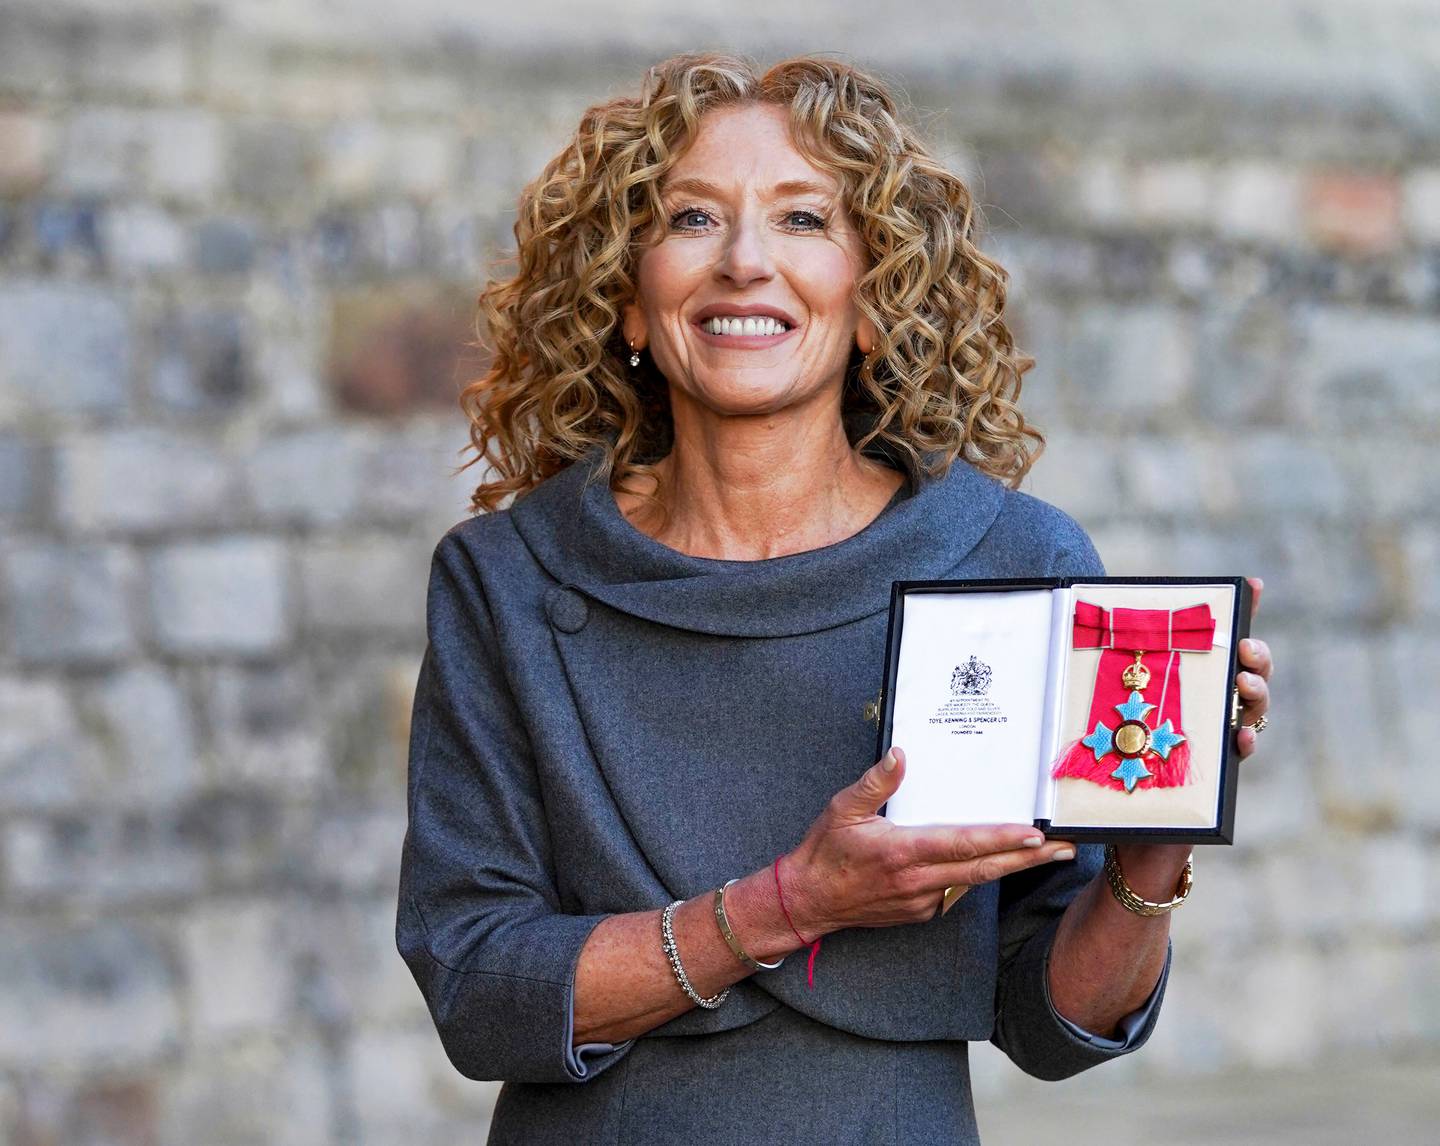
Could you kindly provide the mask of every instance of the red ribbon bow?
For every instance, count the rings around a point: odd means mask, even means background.
[[[1207,651],[1212,647],[1215,622],[1208,604],[1203,603],[1177,610],[1117,608],[1110,610],[1088,602],[1076,601],[1073,648],[1113,648],[1129,650],[1166,651],[1170,650]]]

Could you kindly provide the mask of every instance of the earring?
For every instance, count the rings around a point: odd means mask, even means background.
[[[631,350],[632,352],[629,359],[629,365],[632,367],[638,367],[640,363],[640,354],[631,343]]]

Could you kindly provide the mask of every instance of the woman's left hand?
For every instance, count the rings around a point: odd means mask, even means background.
[[[1243,760],[1254,752],[1258,735],[1251,726],[1268,711],[1270,698],[1268,683],[1273,670],[1273,661],[1268,645],[1262,640],[1250,637],[1240,641],[1239,660],[1244,670],[1237,673],[1236,682],[1242,704],[1241,725],[1237,735],[1239,756]],[[1149,885],[1154,894],[1149,898],[1168,899],[1179,873],[1192,849],[1189,844],[1117,844],[1117,857],[1129,883],[1142,895],[1141,882]],[[1263,585],[1261,578],[1247,577],[1252,589],[1251,621],[1258,611]]]

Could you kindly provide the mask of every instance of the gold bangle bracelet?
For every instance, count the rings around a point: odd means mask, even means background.
[[[1106,844],[1104,868],[1108,883],[1114,895],[1126,909],[1143,916],[1156,916],[1167,913],[1182,905],[1190,893],[1193,883],[1193,853],[1188,857],[1177,884],[1175,896],[1167,902],[1161,903],[1146,900],[1133,891],[1126,882],[1120,867],[1115,844]]]
[[[737,879],[731,879],[715,890],[713,904],[714,914],[722,934],[731,950],[742,963],[753,970],[776,970],[783,964],[785,957],[773,963],[766,963],[756,960],[745,952],[734,935],[725,912],[724,896],[726,889]]]

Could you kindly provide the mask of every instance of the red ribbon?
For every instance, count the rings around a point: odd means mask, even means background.
[[[1117,608],[1110,611],[1085,601],[1076,601],[1072,648],[1102,648],[1084,735],[1089,735],[1099,722],[1114,730],[1122,719],[1115,706],[1128,701],[1131,690],[1121,682],[1124,669],[1135,662],[1134,652],[1144,650],[1140,663],[1151,671],[1150,681],[1141,694],[1144,701],[1156,706],[1148,711],[1144,722],[1154,730],[1168,719],[1174,732],[1183,734],[1179,668],[1181,651],[1209,651],[1213,646],[1215,622],[1208,604],[1203,603],[1178,610]],[[1077,740],[1064,747],[1051,776],[1081,778],[1124,792],[1124,782],[1111,775],[1123,758],[1112,750],[1097,760],[1091,746]],[[1185,784],[1188,775],[1189,739],[1174,745],[1165,758],[1150,752],[1141,761],[1152,774],[1137,781],[1135,788],[1172,787]]]
[[[1112,610],[1084,601],[1076,601],[1073,636],[1073,648],[1110,648],[1153,651],[1183,650],[1188,651],[1208,651],[1213,645],[1215,622],[1208,604],[1203,603],[1177,610],[1116,608]]]

